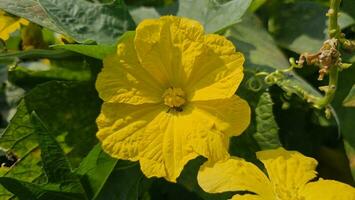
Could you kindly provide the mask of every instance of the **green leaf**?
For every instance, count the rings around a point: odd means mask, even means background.
[[[232,27],[227,31],[226,35],[236,46],[238,51],[241,51],[246,57],[245,67],[244,71],[253,75],[257,72],[261,71],[270,72],[277,70],[288,68],[290,65],[282,52],[278,49],[274,40],[263,27],[262,22],[254,15],[249,14],[244,17],[242,22]],[[318,97],[320,96],[319,92],[299,76],[292,72],[287,75],[284,81],[280,82],[278,85],[287,91],[291,91],[301,96],[304,94],[298,90],[301,88],[308,93]]]
[[[19,86],[26,88],[32,87],[38,84],[53,80],[60,80],[83,81],[87,81],[91,80],[95,78],[95,74],[92,74],[92,69],[91,63],[86,60],[80,59],[67,59],[63,60],[57,59],[48,60],[47,58],[42,60],[34,61],[28,61],[20,62],[15,66],[11,67],[8,73],[8,77],[9,81]]]
[[[266,0],[256,0],[252,1],[252,2],[248,10],[252,12],[255,12],[257,10],[268,1]]]
[[[1,0],[0,3],[0,7],[1,9],[6,11],[17,16],[20,16],[40,25],[44,27],[46,27],[58,33],[64,33],[59,27],[55,25],[51,19],[50,19],[37,0]]]
[[[278,133],[279,128],[273,114],[273,102],[269,92],[264,92],[260,97],[258,104],[255,110],[256,116],[256,128],[257,132],[254,135],[254,137],[258,143],[261,149],[272,149],[280,147],[281,145]]]
[[[285,5],[279,9],[279,13],[278,11],[269,23],[272,24],[271,29],[273,29],[274,35],[279,45],[283,47],[298,53],[309,52],[317,52],[321,47],[323,43],[327,38],[327,19],[326,15],[328,8],[317,3],[313,2],[295,2],[297,3]],[[339,20],[340,28],[345,28],[355,23],[353,18],[345,13],[340,13]]]
[[[347,107],[355,107],[355,83],[352,87],[352,88],[347,96],[343,102],[343,105]]]
[[[93,83],[79,82],[67,82],[53,81],[38,86],[27,94],[19,105],[16,113],[6,130],[1,134],[0,141],[0,147],[13,153],[18,157],[19,161],[12,168],[0,168],[0,176],[12,177],[29,182],[38,181],[43,172],[39,165],[40,158],[38,144],[35,135],[35,127],[30,118],[32,111],[36,111],[48,129],[57,136],[65,137],[63,143],[68,147],[65,149],[68,154],[70,160],[75,167],[81,161],[81,157],[86,154],[97,141],[95,137],[97,129],[95,123],[96,118],[99,112],[101,103],[94,88]],[[0,197],[5,196],[11,196],[0,187]]]
[[[146,179],[140,170],[138,163],[133,163],[128,161],[118,160],[111,157],[102,151],[100,144],[97,144],[82,162],[76,171],[81,177],[86,193],[91,199],[101,200],[110,199],[120,199],[125,200],[134,199],[138,199],[142,192],[141,187],[148,183],[148,179]]]
[[[103,152],[99,144],[98,144],[89,153],[80,164],[79,168],[76,171],[77,174],[80,175],[86,191],[87,195],[93,199],[95,199],[100,193],[112,172],[117,164],[118,160],[110,157],[110,156]]]
[[[116,45],[90,45],[72,44],[69,44],[65,45],[58,45],[52,46],[53,48],[58,49],[63,49],[75,52],[87,56],[102,60],[105,57],[110,54],[114,53],[116,50]]]
[[[78,182],[76,177],[72,173],[70,165],[63,151],[56,140],[52,134],[48,133],[48,130],[43,123],[39,118],[35,112],[33,111],[31,115],[31,120],[35,129],[36,138],[39,144],[41,152],[41,157],[43,168],[47,178],[48,178],[48,182],[53,183],[58,183],[76,181]]]
[[[81,195],[68,193],[64,192],[60,192],[60,186],[58,185],[52,185],[42,186],[22,181],[12,178],[4,177],[0,177],[0,184],[13,193],[16,194],[16,197],[21,200],[49,200],[47,199],[54,200],[81,200],[83,199]],[[7,198],[1,198],[4,199],[9,199]]]
[[[79,42],[84,42],[90,40],[95,41],[100,44],[111,44],[116,42],[119,36],[128,30],[134,29],[135,25],[127,9],[122,0],[116,0],[111,3],[103,4],[97,3],[93,3],[83,0],[39,0],[40,4],[56,24],[58,26],[68,35],[72,37]]]
[[[355,149],[355,136],[354,131],[355,107],[345,107],[343,104],[345,98],[347,98],[355,83],[355,67],[351,67],[339,73],[338,82],[338,86],[336,92],[335,97],[332,103],[332,105],[335,110],[336,114],[334,117],[339,121],[340,127],[340,133],[343,137],[349,148],[346,148],[348,157],[352,163],[350,163],[353,173],[355,170],[355,166],[353,165],[354,153],[349,149]],[[355,179],[355,172],[353,176]]]
[[[69,51],[63,50],[50,50],[34,49],[30,49],[32,50],[22,51],[12,51],[4,53],[0,53],[0,61],[18,58],[23,59],[31,59],[40,58],[57,59],[61,59],[75,56],[75,54]]]
[[[217,32],[226,28],[241,21],[242,17],[247,10],[252,0],[180,0],[177,15],[186,17],[191,18],[197,20],[203,24],[207,33],[212,33]]]
[[[73,44],[61,45],[57,45],[53,46],[53,48],[58,49],[63,49],[75,52],[87,56],[102,60],[107,56],[116,52],[117,45],[116,43],[112,45],[83,45]],[[136,33],[133,31],[127,31],[121,36],[117,42],[118,43],[119,43],[126,37]]]

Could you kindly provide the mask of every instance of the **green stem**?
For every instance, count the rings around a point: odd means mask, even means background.
[[[328,89],[326,92],[324,97],[315,102],[315,107],[319,108],[323,108],[330,104],[334,97],[337,87],[339,68],[340,67],[336,65],[332,65],[329,69],[329,80]],[[339,40],[340,36],[340,29],[338,23],[338,14],[341,0],[330,0],[330,8],[328,12],[329,21],[328,32],[330,39],[334,38]]]
[[[342,0],[330,0],[330,8],[328,14],[329,20],[328,33],[330,38],[339,38],[340,33],[340,29],[338,23],[338,14],[341,1]]]
[[[329,82],[328,89],[325,94],[325,96],[317,101],[315,105],[318,108],[323,108],[329,104],[334,98],[335,93],[337,88],[338,76],[339,71],[337,66],[332,66],[329,71]]]

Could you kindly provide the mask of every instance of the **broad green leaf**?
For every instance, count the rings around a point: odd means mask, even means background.
[[[58,33],[64,33],[58,26],[53,23],[52,19],[50,19],[37,0],[1,0],[0,3],[0,9],[4,10],[10,13],[27,19],[44,27],[46,27]]]
[[[69,158],[75,166],[80,162],[81,156],[85,155],[96,142],[95,134],[97,129],[95,124],[95,120],[99,112],[101,103],[99,99],[92,83],[80,82],[62,82],[54,81],[40,85],[27,94],[24,99],[19,105],[16,113],[9,125],[1,135],[0,140],[0,147],[13,153],[20,159],[12,168],[0,168],[0,176],[12,177],[24,181],[31,182],[35,181],[44,173],[39,165],[40,157],[38,143],[34,134],[35,128],[30,119],[30,115],[32,111],[36,111],[50,131],[57,135],[64,136],[64,143],[70,147],[66,151],[72,149],[69,153]],[[0,188],[0,198],[11,197],[7,194],[1,186]]]
[[[339,122],[340,126],[340,132],[346,142],[351,148],[346,148],[349,159],[352,161],[350,164],[352,166],[352,170],[355,171],[353,162],[353,152],[348,149],[355,149],[355,133],[354,129],[355,109],[354,107],[345,107],[343,104],[344,100],[349,94],[352,88],[355,83],[355,67],[350,67],[350,68],[339,73],[338,84],[337,90],[332,105],[334,107],[336,114],[335,116]],[[355,179],[355,172],[353,176]]]
[[[67,159],[65,154],[56,140],[52,134],[48,132],[48,130],[45,126],[41,120],[34,111],[31,114],[31,121],[33,124],[35,131],[36,138],[38,142],[41,153],[41,159],[44,171],[49,183],[63,183],[67,184],[73,182],[79,183],[78,178],[72,173],[69,161]]]
[[[26,95],[24,99],[26,103],[26,106],[29,111],[36,111],[36,112],[46,125],[50,131],[59,134],[66,134],[65,141],[68,146],[73,147],[73,151],[70,152],[69,157],[72,162],[79,157],[87,154],[97,141],[95,134],[97,130],[96,124],[95,122],[100,110],[101,102],[94,87],[94,83],[88,82],[52,81],[38,86]]]
[[[12,178],[4,177],[0,177],[0,184],[13,193],[16,194],[16,197],[21,200],[76,200],[82,200],[83,198],[81,195],[64,192],[60,192],[60,186],[58,185],[53,185],[41,186],[39,185],[26,182]],[[3,198],[0,196],[1,199],[9,199],[7,198]]]
[[[252,1],[252,2],[248,10],[252,12],[255,12],[257,10],[268,1],[266,0],[256,0]]]
[[[108,55],[115,53],[117,48],[116,41],[114,44],[108,45],[89,45],[73,44],[61,45],[57,45],[53,46],[53,48],[58,49],[63,49],[75,52],[87,56],[102,60]],[[118,39],[117,43],[119,43],[126,37],[130,35],[136,33],[133,31],[127,31]]]
[[[41,150],[41,158],[44,171],[47,178],[48,182],[42,185],[33,184],[28,182],[21,181],[7,177],[0,177],[0,183],[7,189],[21,199],[59,199],[83,199],[83,189],[79,180],[72,172],[68,161],[63,151],[52,134],[50,134],[36,114],[33,112],[31,116],[31,121],[33,124],[35,131],[34,131]]]
[[[102,151],[100,144],[97,144],[82,162],[76,171],[81,177],[81,181],[83,184],[87,195],[92,199],[99,200],[114,199],[131,200],[138,199],[142,194],[141,188],[144,184],[148,184],[148,180],[144,176],[140,170],[138,163],[133,163],[128,161],[118,160],[111,157]]]
[[[206,33],[212,33],[217,32],[241,21],[242,17],[248,8],[252,0],[180,0],[177,15],[186,17],[191,18],[197,20],[204,25]]]
[[[114,199],[131,200],[141,199],[145,191],[144,188],[146,188],[150,185],[150,180],[145,177],[141,171],[138,163],[133,163],[126,161],[119,161],[114,170],[109,177],[105,183],[101,190],[97,195],[95,199],[98,200]]]
[[[0,177],[11,177],[19,179],[23,181],[32,182],[42,174],[42,169],[38,164],[40,157],[39,151],[33,128],[30,119],[30,113],[27,109],[23,100],[19,105],[16,113],[9,125],[1,135],[0,140],[0,147],[5,150],[9,151],[15,155],[19,160],[13,168],[0,167]],[[8,199],[13,195],[8,192],[4,188],[0,186],[0,199]]]
[[[43,59],[32,61],[25,61],[19,62],[16,66],[10,67],[8,74],[9,81],[17,85],[25,88],[29,88],[41,83],[48,81],[55,80],[83,81],[88,81],[92,80],[96,78],[92,71],[92,64],[86,60],[81,58],[77,59],[73,58],[69,59]]]
[[[65,33],[79,42],[83,42],[93,40],[100,44],[111,44],[116,42],[119,36],[128,30],[133,30],[135,25],[127,9],[122,0],[115,0],[111,3],[102,4],[98,3],[92,3],[85,0],[38,0],[40,4],[52,19],[56,25],[60,27]]]
[[[344,106],[349,107],[355,107],[355,83],[352,87],[352,88],[349,93],[345,99],[343,103]]]
[[[275,120],[273,112],[273,102],[271,97],[269,93],[268,92],[264,92],[261,96],[259,100],[258,104],[255,110],[256,116],[256,131],[257,131],[254,135],[254,137],[258,143],[262,150],[263,149],[272,149],[280,147],[281,145],[278,133],[279,128],[276,121]]]
[[[342,0],[342,2],[341,9],[343,10],[355,19],[355,5],[353,1],[354,0]]]
[[[76,171],[77,174],[80,175],[87,195],[93,199],[95,199],[100,193],[110,176],[118,162],[118,160],[111,157],[102,151],[99,143],[89,153],[80,164],[79,168]]]
[[[238,51],[240,51],[246,56],[245,68],[245,72],[254,74],[260,71],[272,72],[276,70],[286,69],[290,65],[282,52],[278,49],[274,40],[263,27],[262,22],[254,15],[249,14],[243,18],[242,22],[232,27],[227,31],[226,35],[236,46]],[[279,82],[278,85],[287,91],[291,91],[302,97],[304,92],[300,92],[300,88],[310,94],[316,96],[320,96],[320,94],[309,84],[299,76],[294,73],[289,73],[282,82]]]
[[[7,61],[10,59],[20,58],[21,59],[27,59],[32,58],[30,59],[40,58],[57,59],[61,59],[71,57],[73,57],[75,54],[69,51],[63,50],[49,50],[35,49],[31,49],[33,50],[21,51],[13,51],[2,53],[0,53],[0,61],[2,62],[3,60]]]
[[[65,45],[58,45],[52,46],[53,48],[58,49],[64,49],[78,53],[87,56],[102,60],[105,57],[110,54],[114,53],[116,50],[116,45],[90,45],[72,44],[69,44]]]
[[[296,3],[283,6],[279,10],[272,19],[273,19],[271,28],[274,30],[274,35],[279,45],[283,47],[298,53],[309,52],[317,52],[321,47],[323,43],[327,38],[327,19],[326,15],[328,8],[317,3],[313,2],[296,2]],[[345,28],[355,23],[353,18],[345,13],[341,12],[339,18],[340,28]]]

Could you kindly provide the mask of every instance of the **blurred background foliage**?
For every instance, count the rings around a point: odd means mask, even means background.
[[[289,68],[288,57],[297,57],[304,52],[317,52],[326,38],[328,0],[255,0],[251,1],[235,0],[135,0],[115,1],[113,5],[111,0],[1,0],[0,8],[12,14],[27,18],[34,23],[12,34],[10,39],[0,46],[0,164],[0,199],[120,199],[124,200],[143,199],[228,199],[233,193],[207,194],[197,185],[196,176],[198,168],[206,160],[200,157],[188,163],[176,185],[158,178],[148,179],[140,172],[138,163],[112,159],[102,151],[95,136],[96,130],[95,120],[100,110],[101,102],[94,87],[96,76],[103,65],[98,58],[111,52],[118,37],[128,30],[134,30],[135,24],[144,19],[166,14],[181,15],[201,20],[208,32],[217,32],[229,38],[246,57],[245,78],[237,93],[248,101],[252,109],[252,120],[249,128],[240,136],[231,138],[230,153],[260,165],[255,158],[255,151],[283,146],[287,149],[299,151],[318,160],[319,177],[334,179],[354,185],[355,165],[355,107],[344,107],[343,102],[355,83],[355,68],[351,67],[340,73],[338,90],[332,105],[332,117],[327,119],[323,110],[315,109],[296,95],[284,92],[284,87],[294,90],[297,86],[316,96],[320,96],[319,86],[326,85],[327,79],[318,82],[318,67],[306,66],[288,74],[285,83],[271,86],[264,83],[263,78],[254,75],[259,72],[269,72]],[[340,26],[347,39],[355,39],[355,5],[353,0],[343,0],[341,4]],[[342,51],[343,62],[355,63],[354,53]],[[64,163],[63,174],[57,175],[54,163]],[[94,56],[97,51],[96,44],[102,54]],[[69,11],[76,8],[76,12]]]

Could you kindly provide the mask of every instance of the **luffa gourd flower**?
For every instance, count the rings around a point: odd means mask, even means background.
[[[0,10],[0,39],[4,41],[8,40],[11,33],[15,31],[20,28],[21,24],[23,25],[27,25],[30,23],[25,19],[12,17],[8,15],[4,11]]]
[[[200,169],[198,176],[199,185],[206,191],[212,193],[216,193],[230,191],[248,191],[255,194],[233,195],[232,200],[355,200],[355,189],[352,187],[343,183],[331,180],[325,180],[321,179],[317,181],[312,181],[317,175],[315,169],[317,165],[317,161],[313,158],[307,157],[295,151],[287,151],[281,147],[279,149],[262,151],[257,153],[257,157],[265,166],[268,176],[267,176],[255,165],[240,158],[233,157],[225,161],[219,162],[213,165],[209,163],[203,165]]]
[[[213,34],[205,35],[202,25],[196,21],[180,17],[166,16],[159,19],[145,20],[139,24],[135,32],[127,33],[121,40],[117,48],[117,53],[105,58],[103,70],[98,76],[96,87],[100,96],[104,101],[101,112],[97,120],[98,129],[97,136],[102,143],[103,150],[115,158],[140,162],[141,169],[147,177],[163,177],[170,181],[175,181],[188,161],[200,155],[214,161],[228,158],[229,137],[241,134],[249,124],[250,118],[250,108],[246,102],[234,94],[243,77],[243,66],[244,58],[242,54],[235,51],[233,44],[224,37]]]

